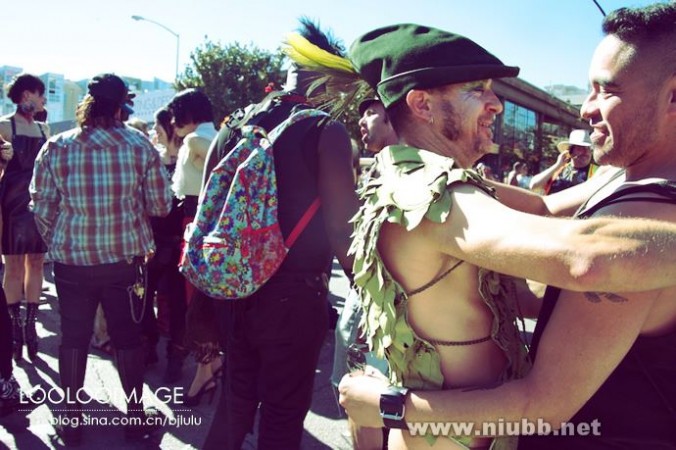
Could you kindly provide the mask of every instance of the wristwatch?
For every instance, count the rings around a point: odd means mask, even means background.
[[[404,419],[405,409],[405,404],[406,396],[409,390],[403,387],[389,386],[386,391],[381,394],[380,399],[380,414],[386,428],[408,429],[407,425]]]

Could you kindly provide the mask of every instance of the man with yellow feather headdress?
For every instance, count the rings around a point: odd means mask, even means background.
[[[321,205],[296,240],[277,272],[257,292],[245,299],[218,302],[216,306],[224,319],[226,338],[225,387],[210,431],[204,448],[240,449],[247,434],[252,431],[256,413],[260,410],[257,449],[300,449],[304,419],[311,405],[315,372],[319,356],[328,328],[328,272],[334,255],[350,278],[353,259],[347,256],[353,228],[349,221],[357,211],[357,199],[354,187],[351,144],[345,127],[324,113],[317,115],[305,95],[314,77],[312,73],[295,65],[289,69],[284,93],[275,99],[293,104],[285,116],[274,113],[272,108],[257,124],[270,132],[280,122],[297,113],[306,116],[284,130],[273,142],[278,198],[278,220],[283,235],[286,239],[309,207],[318,197]],[[300,31],[313,53],[330,59],[344,50],[309,20],[303,18]],[[221,155],[223,149],[211,148],[210,155]]]

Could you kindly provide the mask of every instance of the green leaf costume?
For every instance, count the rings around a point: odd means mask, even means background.
[[[395,385],[424,390],[442,390],[444,381],[441,371],[439,354],[433,345],[416,335],[407,320],[407,294],[399,283],[388,272],[377,250],[378,237],[382,224],[386,222],[399,224],[410,231],[419,225],[424,218],[441,224],[446,221],[453,206],[451,192],[455,186],[469,183],[494,196],[494,192],[475,171],[457,168],[453,160],[428,151],[400,145],[385,148],[377,157],[380,176],[368,181],[361,191],[363,205],[355,217],[355,233],[350,252],[355,255],[354,268],[354,281],[362,303],[364,313],[360,325],[371,350],[388,361],[390,381]],[[493,314],[491,337],[497,346],[504,351],[507,362],[501,381],[522,377],[530,367],[525,348],[516,325],[518,312],[512,278],[479,268],[479,294]],[[498,438],[493,441],[492,449],[505,449],[516,448],[516,438]],[[449,437],[461,443],[466,442],[472,438]],[[428,442],[433,443],[436,436],[427,435]]]

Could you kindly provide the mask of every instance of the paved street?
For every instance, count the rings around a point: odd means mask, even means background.
[[[95,399],[88,407],[91,417],[96,418],[100,423],[88,425],[85,429],[81,449],[111,448],[124,449],[140,448],[124,441],[121,426],[103,425],[103,421],[111,422],[119,417],[124,403],[114,394],[122,391],[111,357],[93,349],[89,356],[85,384],[86,392]],[[191,409],[178,404],[164,404],[162,394],[170,387],[162,382],[165,363],[163,351],[165,343],[161,342],[158,348],[160,362],[147,370],[144,400],[149,399],[146,406],[155,406],[176,423],[167,425],[162,440],[149,448],[174,449],[184,449],[201,448],[212,420],[216,402],[209,404],[203,399],[201,405]],[[350,449],[346,421],[338,406],[333,389],[329,381],[333,360],[333,329],[325,338],[315,378],[313,404],[305,422],[305,430],[302,443],[302,449]],[[59,382],[57,358],[59,339],[58,303],[51,276],[51,265],[45,265],[45,281],[44,303],[40,306],[38,332],[40,339],[39,359],[34,365],[25,360],[15,367],[15,375],[23,389],[35,393],[50,392]],[[52,422],[57,414],[59,398],[55,396],[56,402],[42,402],[31,408],[27,405],[19,412],[0,419],[0,449],[33,450],[63,448],[55,437]],[[331,286],[331,302],[340,309],[348,289],[347,282],[335,263]],[[183,370],[183,377],[176,387],[185,387],[185,393],[195,371],[195,363],[189,358]],[[250,437],[244,448],[254,449],[255,438]]]

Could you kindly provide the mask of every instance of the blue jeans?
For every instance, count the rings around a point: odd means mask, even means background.
[[[61,322],[62,348],[87,350],[91,339],[97,306],[101,303],[106,319],[109,334],[114,347],[118,350],[129,350],[141,346],[141,330],[140,319],[143,313],[143,304],[129,290],[136,280],[136,264],[125,261],[91,266],[78,266],[54,263],[54,277],[59,303]]]

